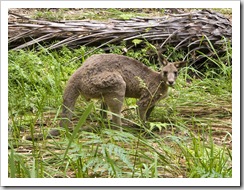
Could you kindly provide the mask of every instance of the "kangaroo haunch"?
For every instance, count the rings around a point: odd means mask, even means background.
[[[140,117],[141,119],[146,120],[149,116],[156,102],[166,97],[168,90],[168,86],[174,85],[178,72],[178,68],[186,64],[184,61],[171,63],[164,59],[161,53],[158,53],[159,61],[162,65],[161,72],[154,71],[138,61],[125,56],[114,54],[97,54],[90,57],[86,60],[79,69],[75,71],[68,81],[64,93],[63,98],[62,119],[59,126],[63,127],[69,124],[76,101],[80,94],[88,100],[93,98],[98,99],[102,99],[102,104],[104,108],[108,106],[111,112],[115,113],[117,115],[112,115],[112,120],[116,125],[121,125],[121,118],[116,116],[121,114],[123,102],[125,97],[137,98],[139,99],[137,103]]]

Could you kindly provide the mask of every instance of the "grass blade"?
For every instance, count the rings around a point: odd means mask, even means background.
[[[70,138],[69,143],[66,149],[63,159],[65,159],[66,156],[70,147],[72,142],[73,142],[74,138],[78,132],[80,128],[85,122],[93,107],[93,103],[90,103],[88,107],[83,114],[80,119],[73,132],[72,136]]]

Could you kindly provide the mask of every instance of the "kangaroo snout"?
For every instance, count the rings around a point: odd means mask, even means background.
[[[170,81],[172,80],[168,81],[167,80],[167,85],[172,86],[175,84],[175,81]]]
[[[173,86],[175,83],[177,76],[176,72],[168,72],[168,74],[166,84],[170,86]]]

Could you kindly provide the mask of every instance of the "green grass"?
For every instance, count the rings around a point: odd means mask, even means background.
[[[50,52],[41,47],[41,51],[37,52],[33,50],[9,51],[9,59],[8,68],[9,74],[8,87],[9,91],[8,95],[9,125],[9,177],[28,178],[33,177],[37,178],[70,177],[76,178],[93,177],[123,178],[128,177],[141,178],[192,177],[196,178],[203,177],[232,177],[231,130],[232,75],[231,63],[225,60],[231,60],[231,48],[226,41],[227,52],[223,57],[209,58],[216,64],[216,68],[209,68],[206,63],[206,72],[201,74],[202,79],[197,79],[187,74],[190,68],[182,69],[175,87],[171,89],[169,97],[159,102],[148,122],[145,123],[137,119],[135,99],[127,99],[124,105],[124,115],[130,122],[141,126],[140,130],[127,127],[121,131],[112,127],[109,122],[100,118],[98,101],[86,102],[80,98],[76,105],[74,120],[76,124],[73,133],[61,129],[61,134],[60,138],[46,139],[39,141],[24,141],[23,136],[42,133],[46,136],[49,129],[58,127],[60,110],[62,103],[62,93],[69,76],[78,68],[87,57],[70,62],[74,58],[84,54],[93,48],[82,47],[75,50],[71,50],[65,47],[57,51]],[[155,63],[150,63],[146,58],[146,49],[135,51],[131,49],[127,52],[128,56],[134,57],[150,67],[156,69]],[[174,53],[174,59],[182,58],[182,52]],[[112,47],[111,52],[122,52],[120,47]],[[92,132],[78,130],[85,127],[92,128]],[[102,50],[98,49],[94,53],[102,53]]]
[[[133,18],[137,16],[143,16],[145,17],[154,15],[155,16],[162,16],[164,13],[163,8],[162,10],[145,8],[143,12],[141,9],[129,9],[107,8],[102,8],[94,9],[90,8],[80,9],[73,9],[59,8],[57,9],[36,9],[31,15],[32,18],[37,19],[44,19],[52,21],[69,20],[78,20],[89,19],[94,20],[106,21],[109,19],[118,19],[127,20]]]
[[[88,8],[79,8],[75,9],[65,8],[42,8],[40,9],[28,9],[28,16],[35,19],[43,19],[51,21],[75,20],[84,20],[86,19],[91,20],[95,20],[106,21],[109,19],[119,19],[126,20],[137,17],[137,16],[144,17],[150,17],[154,16],[155,17],[164,16],[167,9],[153,8],[142,8],[144,9],[136,8],[100,8],[96,9]],[[229,17],[232,13],[232,9],[228,8],[213,8],[212,11],[215,11],[223,14]],[[184,12],[190,12],[200,10],[202,9],[194,9],[190,8],[188,9],[184,9]]]

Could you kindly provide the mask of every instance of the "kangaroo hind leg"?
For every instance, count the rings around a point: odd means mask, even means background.
[[[121,126],[121,113],[125,96],[126,86],[126,84],[122,79],[119,84],[117,84],[115,89],[109,93],[105,95],[104,96],[104,100],[105,102],[108,106],[110,110],[110,111],[114,113],[112,116],[112,121],[116,124],[120,126]]]

